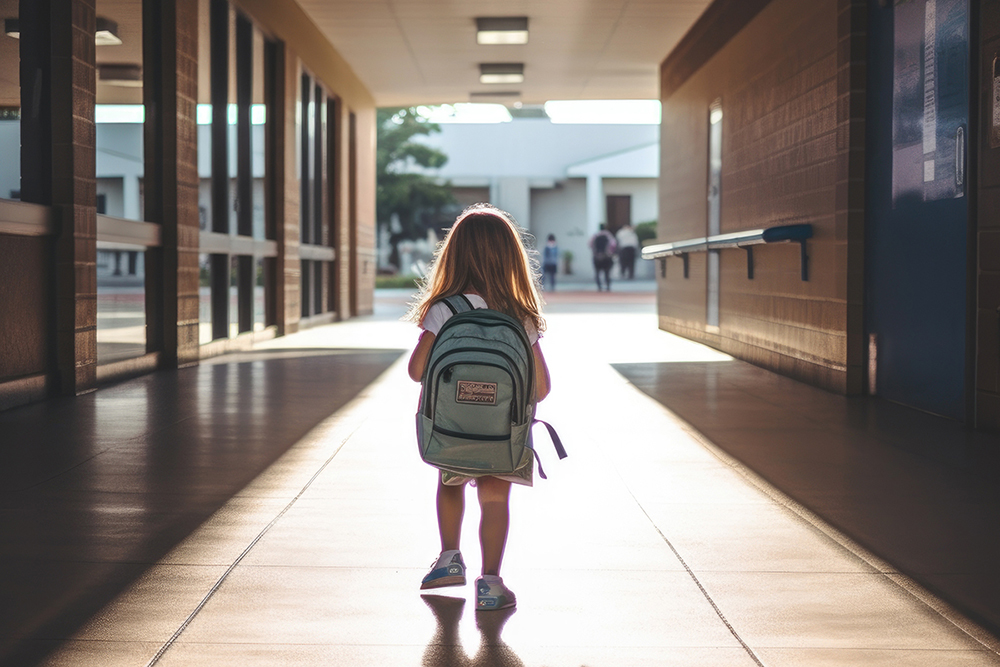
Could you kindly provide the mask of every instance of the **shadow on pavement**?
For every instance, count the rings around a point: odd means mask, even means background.
[[[175,546],[323,420],[337,412],[396,361],[402,350],[296,350],[241,353],[209,360],[196,367],[151,374],[80,397],[56,399],[0,413],[0,563],[3,573],[0,625],[0,665],[26,665],[38,661],[41,642],[22,642],[26,639],[68,636]]]
[[[993,632],[1000,636],[1000,582],[995,573],[1000,554],[1000,462],[1000,438],[965,430],[959,423],[872,397],[849,397],[833,394],[739,361],[707,363],[642,363],[613,365],[630,382],[697,429],[712,442],[799,503]]]
[[[433,613],[436,623],[435,633],[425,649],[422,664],[426,667],[523,667],[524,663],[510,646],[502,640],[501,635],[504,626],[517,609],[513,608],[494,611],[475,611],[476,626],[480,633],[480,644],[474,656],[469,656],[463,646],[459,634],[459,627],[465,604],[464,598],[433,594],[422,594],[421,598]]]

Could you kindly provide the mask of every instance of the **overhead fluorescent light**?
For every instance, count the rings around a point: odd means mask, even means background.
[[[659,124],[661,119],[661,103],[657,100],[579,100],[563,101],[549,100],[544,105],[545,111],[553,123],[578,124]]]
[[[118,28],[117,23],[106,18],[98,17],[96,21],[95,45],[100,46],[113,46],[120,45],[124,42],[117,36]],[[8,18],[4,20],[4,31],[7,36],[17,39],[20,37],[19,18]]]
[[[100,46],[117,46],[123,43],[118,34],[118,23],[102,17],[97,17],[96,22],[95,45]]]
[[[524,80],[524,63],[484,63],[480,65],[480,83],[485,84],[509,84],[522,83]]]
[[[489,103],[502,104],[505,106],[510,106],[521,99],[521,91],[498,91],[496,92],[474,92],[470,93],[470,102],[477,103]]]
[[[433,123],[482,124],[510,122],[512,117],[506,106],[500,104],[478,103],[459,103],[452,105],[445,105],[429,107],[418,107],[419,113]]]
[[[139,64],[104,64],[98,65],[99,79],[102,83],[124,87],[142,87],[142,69]]]
[[[528,40],[528,17],[481,17],[476,19],[477,27],[477,44],[525,44]]]

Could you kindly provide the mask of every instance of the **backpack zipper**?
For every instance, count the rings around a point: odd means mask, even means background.
[[[504,435],[481,435],[462,433],[453,431],[434,425],[432,428],[433,431],[447,436],[460,438],[467,440],[472,440],[491,441],[496,442],[508,440],[511,438],[510,434]]]

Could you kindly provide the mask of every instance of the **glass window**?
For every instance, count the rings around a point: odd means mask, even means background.
[[[0,161],[0,199],[20,199],[21,184],[20,155],[20,128],[20,99],[21,95],[19,78],[20,60],[20,33],[12,37],[13,30],[7,30],[7,34],[0,35],[0,150],[4,156],[4,160]],[[12,29],[17,26],[17,17],[12,14],[8,14]]]
[[[213,341],[212,312],[211,289],[212,282],[211,277],[211,262],[209,254],[201,253],[199,257],[199,344],[204,344]]]
[[[198,197],[200,230],[212,230],[213,211],[212,192],[212,119],[211,74],[211,54],[210,5],[209,0],[199,0],[199,18],[198,101],[196,113],[197,127],[197,160],[199,180],[199,193]]]
[[[142,14],[141,3],[98,0],[96,7],[98,33],[95,37],[96,67],[96,170],[97,214],[138,221],[144,220],[142,188],[144,165],[144,138]],[[99,235],[97,242],[97,330],[98,364],[141,356],[146,353],[146,305],[145,247],[106,242]]]
[[[253,315],[253,331],[261,331],[266,327],[265,284],[265,260],[262,258],[257,258],[254,265],[255,275],[254,286]]]
[[[251,115],[251,128],[252,218],[252,236],[257,239],[265,239],[265,188],[264,184],[266,148],[265,141],[267,117],[266,110],[265,71],[265,40],[260,30],[255,27],[253,33]]]
[[[315,131],[313,105],[313,89],[311,76],[304,73],[301,79],[300,90],[301,96],[299,125],[300,133],[300,226],[301,230],[300,239],[302,243],[311,243],[312,197],[314,177],[314,141]]]
[[[106,363],[141,356],[146,353],[145,270],[145,248],[141,246],[116,245],[112,248],[99,242],[97,257],[97,341],[98,363]]]
[[[310,316],[310,296],[312,292],[311,288],[312,268],[312,262],[305,260],[301,260],[301,316],[305,318]]]
[[[229,338],[235,337],[240,333],[239,318],[239,257],[234,256],[230,257],[229,269]]]
[[[716,100],[709,108],[709,167],[707,236],[719,235],[721,229],[721,186],[722,150],[722,122],[723,116],[721,100]],[[709,327],[718,327],[720,322],[720,291],[720,258],[719,251],[709,251],[707,255],[707,299],[706,322]]]

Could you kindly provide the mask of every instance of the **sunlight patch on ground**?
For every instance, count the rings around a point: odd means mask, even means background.
[[[290,336],[281,337],[255,345],[255,349],[333,348],[384,349],[412,349],[416,343],[419,332],[413,323],[367,317],[363,317],[331,325],[304,330]]]
[[[543,344],[546,354],[564,353],[564,348],[571,353],[599,359],[607,363],[702,362],[731,361],[733,357],[696,342],[691,341],[659,329],[656,314],[623,313],[594,315],[586,314],[554,314],[547,317],[548,327]]]

